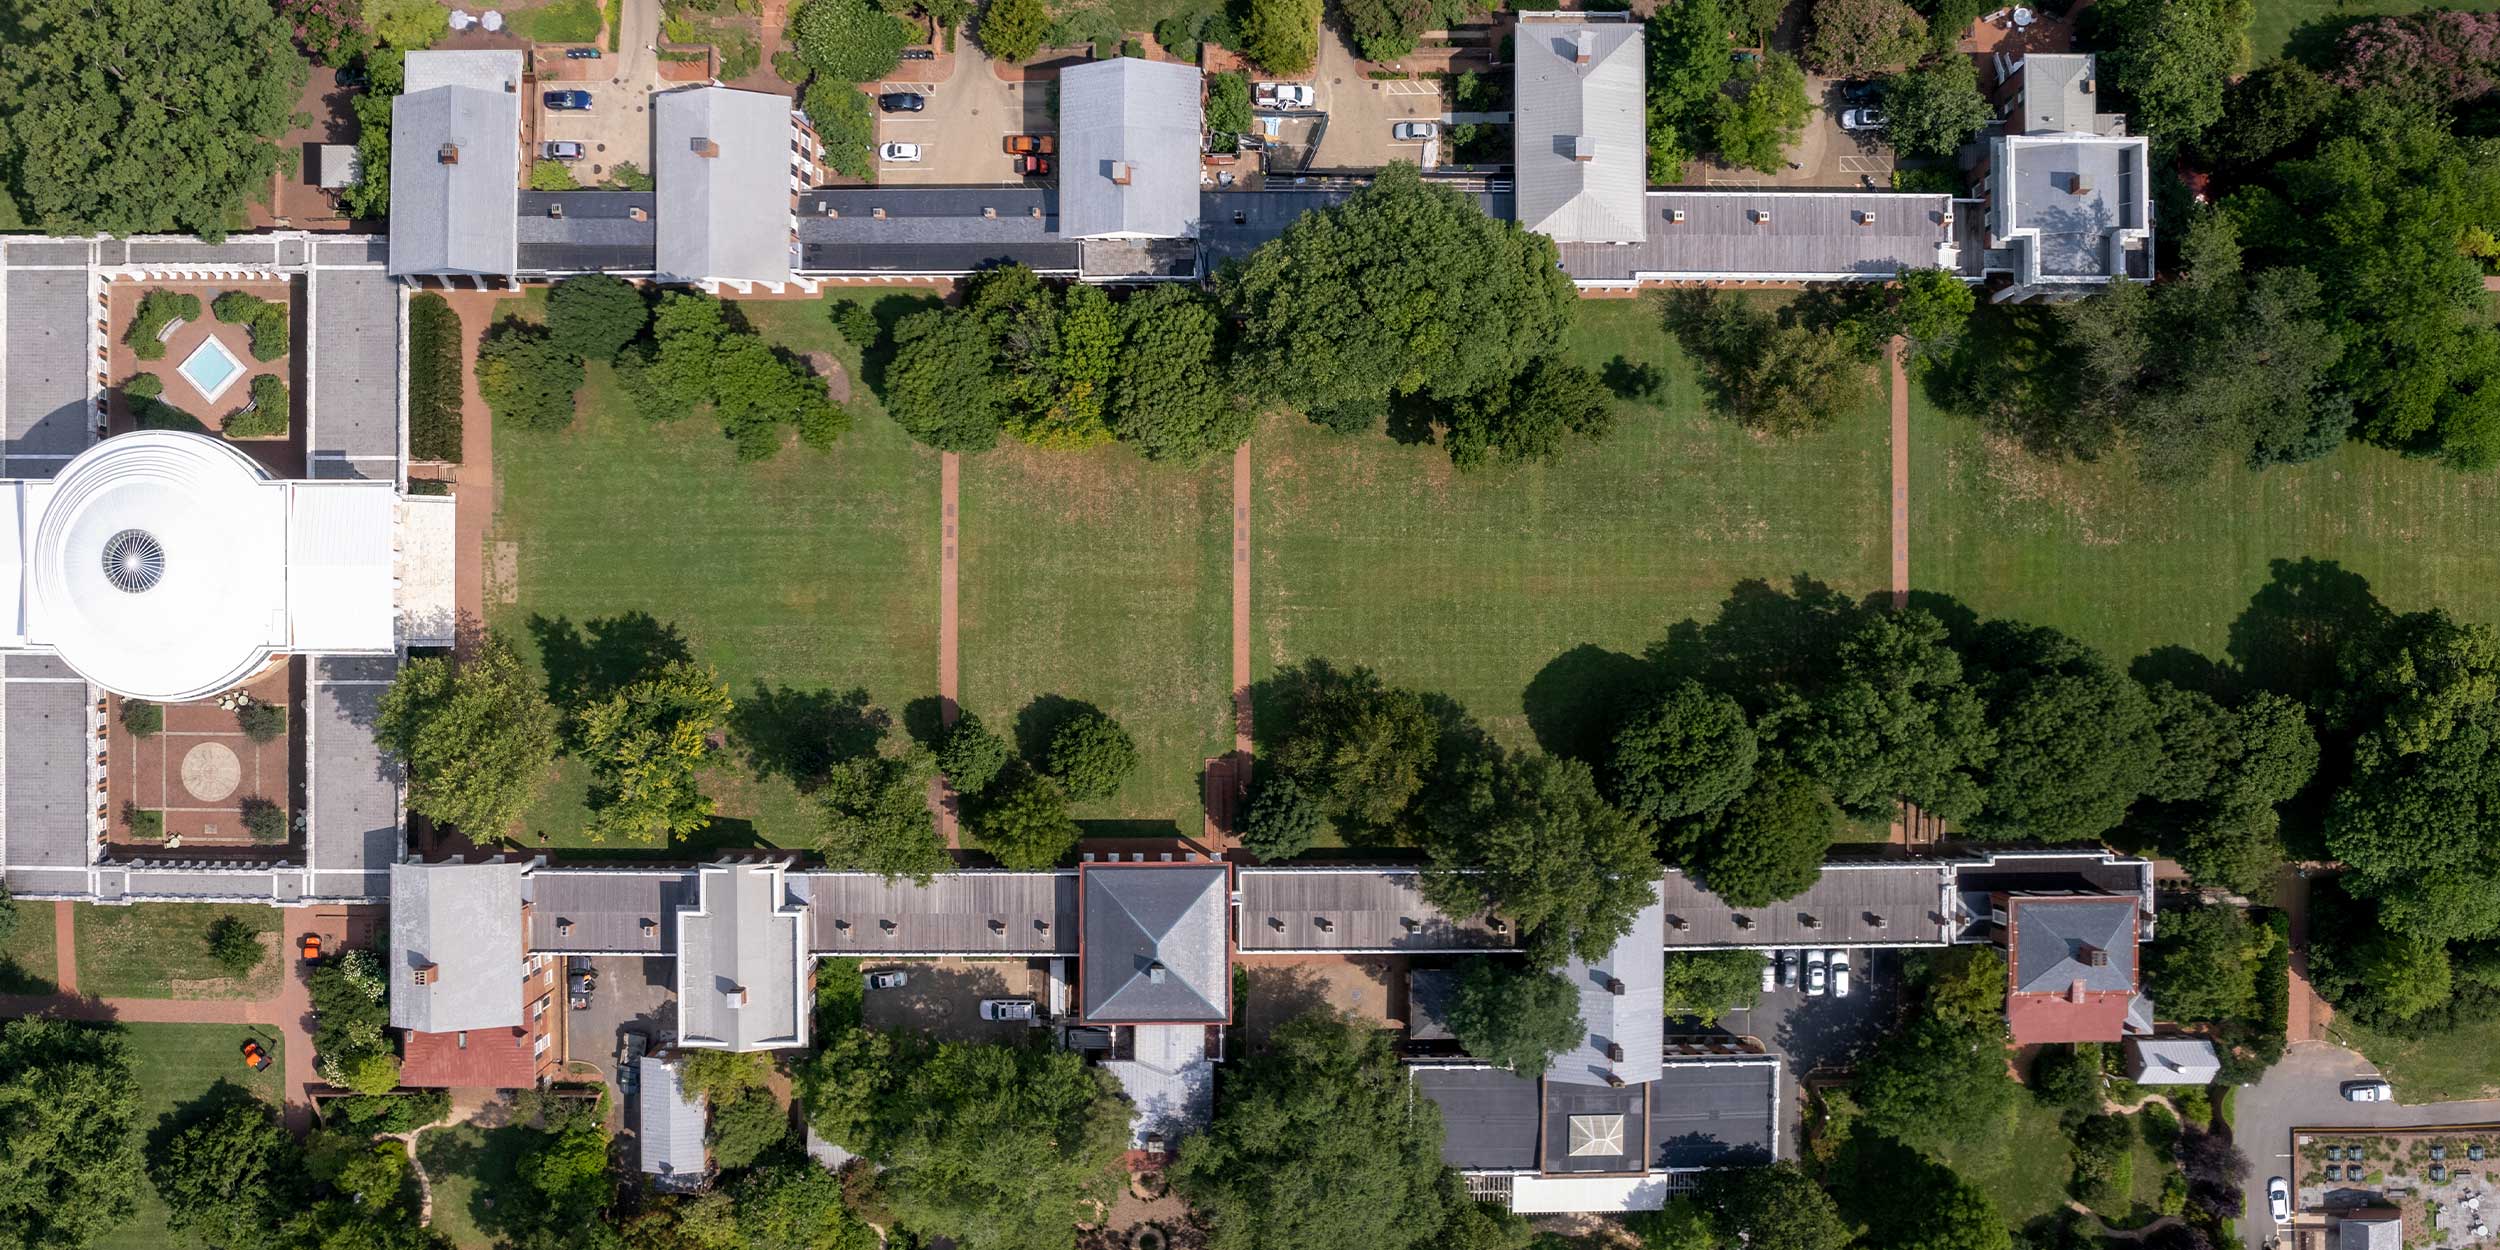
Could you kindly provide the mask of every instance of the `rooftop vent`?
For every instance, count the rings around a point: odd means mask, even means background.
[[[1750,930],[1755,924],[1750,916],[1742,914],[1735,914],[1731,918],[1736,926],[1740,929]]]
[[[696,136],[689,139],[688,149],[698,157],[710,159],[719,157],[719,149],[717,143],[707,137]]]
[[[1133,181],[1133,165],[1127,161],[1114,161],[1111,167],[1111,181],[1118,185],[1131,185]]]
[[[1690,924],[1688,920],[1678,915],[1668,915],[1665,920],[1671,929],[1680,932],[1689,930]]]
[[[2087,1000],[2088,994],[2085,982],[2079,979],[2071,982],[2068,996],[2071,1003],[2082,1004]]]
[[[1810,913],[1800,913],[1799,919],[1804,928],[1808,930],[1817,930],[1822,927],[1822,923],[1818,917]]]
[[[547,216],[552,219],[561,219],[565,217],[563,206],[560,201],[551,201],[547,207]]]
[[[1876,221],[1876,213],[1871,210],[1859,210],[1854,214],[1858,223],[1862,226],[1872,227]]]
[[[1592,162],[1597,152],[1597,144],[1593,136],[1585,135],[1576,135],[1572,142],[1572,159],[1576,162]]]
[[[1609,975],[1606,982],[1606,988],[1611,995],[1621,996],[1626,993],[1626,985],[1618,978]]]
[[[572,931],[573,923],[570,919],[559,917],[555,923],[556,931],[559,936],[568,935]]]
[[[2069,193],[2078,196],[2087,194],[2094,188],[2091,180],[2084,174],[2078,172],[2069,175]]]
[[[633,206],[628,209],[629,219],[636,221],[649,221],[649,214],[647,210],[639,206]]]
[[[1766,226],[1771,224],[1772,216],[1770,210],[1766,208],[1750,209],[1750,216],[1753,223],[1759,226]]]
[[[1005,920],[994,917],[988,921],[988,928],[994,933],[1003,933],[1006,927]]]
[[[438,980],[439,972],[438,964],[428,963],[417,966],[413,971],[413,983],[422,986],[434,984]]]
[[[1685,211],[1679,208],[1666,210],[1666,220],[1671,224],[1682,224],[1685,220]]]
[[[1314,917],[1315,926],[1323,932],[1333,932],[1335,928],[1334,922],[1330,918],[1324,917]]]
[[[1585,29],[1576,32],[1574,38],[1574,62],[1579,65],[1587,65],[1593,60],[1595,37],[1595,31]]]
[[[1614,1062],[1622,1062],[1625,1058],[1625,1052],[1620,1043],[1610,1043],[1606,1046],[1606,1053],[1609,1059]]]
[[[455,143],[443,143],[438,150],[438,162],[447,165],[457,165],[460,161],[460,147]]]
[[[1608,1071],[1605,1075],[1605,1080],[1610,1087],[1619,1088],[1624,1087],[1626,1083],[1620,1075],[1612,1071]]]
[[[466,1050],[467,1045],[467,1030],[461,1030],[456,1033],[456,1049]]]
[[[131,529],[118,532],[108,539],[102,550],[102,568],[108,583],[126,593],[143,593],[157,585],[166,570],[166,553],[161,543],[145,530]]]
[[[1882,914],[1870,912],[1865,915],[1866,921],[1870,927],[1880,930],[1887,927],[1887,920]]]
[[[748,1004],[748,990],[743,985],[730,987],[724,994],[725,1005],[728,1009],[735,1010],[741,1009]]]
[[[641,933],[646,936],[656,933],[658,926],[656,920],[647,917],[640,920],[639,928]]]
[[[2081,81],[2080,88],[2084,94],[2093,94],[2096,90],[2096,80],[2091,77],[2086,77]]]

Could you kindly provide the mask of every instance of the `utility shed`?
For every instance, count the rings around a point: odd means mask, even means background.
[[[1066,238],[1195,238],[1198,232],[1202,130],[1201,73],[1197,67],[1124,57],[1066,68],[1059,76],[1060,234]]]
[[[655,1187],[680,1192],[699,1188],[710,1173],[705,1139],[706,1103],[701,1097],[686,1094],[679,1079],[677,1064],[648,1053],[639,1059],[638,1136],[640,1170],[653,1177]]]
[[[1517,221],[1562,243],[1639,243],[1647,236],[1642,212],[1647,170],[1642,27],[1630,14],[1523,13],[1516,28],[1514,129]]]
[[[657,194],[657,277],[664,283],[762,285],[776,289],[790,281],[793,246],[792,196],[797,189],[792,170],[795,126],[786,97],[716,86],[664,92],[652,98]]]
[[[508,50],[414,51],[406,56],[404,93],[392,102],[391,197],[388,272],[394,276],[437,275],[507,278],[517,271],[517,199],[519,192],[522,53]]]

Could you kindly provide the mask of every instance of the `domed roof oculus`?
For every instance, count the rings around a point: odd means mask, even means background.
[[[127,593],[144,593],[157,585],[165,573],[165,555],[163,545],[145,530],[129,529],[113,535],[104,546],[102,558],[106,579],[114,588]]]

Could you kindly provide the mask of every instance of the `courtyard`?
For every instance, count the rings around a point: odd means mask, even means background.
[[[2495,1173],[2500,1171],[2500,1125],[2415,1130],[2294,1132],[2289,1172],[2295,1187],[2293,1206],[2296,1213],[2324,1211],[2346,1220],[2378,1218],[2399,1220],[2404,1245],[2454,1245],[2478,1242],[2490,1236],[2490,1221],[2500,1209],[2492,1188]]]
[[[258,849],[262,855],[280,855],[293,838],[302,760],[295,716],[287,715],[285,730],[265,741],[255,741],[243,728],[236,708],[221,705],[242,698],[286,711],[297,705],[303,661],[291,658],[280,661],[219,699],[162,706],[163,729],[144,737],[133,735],[125,720],[123,699],[112,695],[108,707],[107,775],[110,840],[137,848],[225,851]],[[279,832],[274,838],[255,834],[246,819],[263,804],[276,808]]]
[[[295,344],[306,340],[300,320],[302,300],[293,280],[236,280],[215,282],[116,281],[107,289],[105,310],[110,343],[106,370],[115,388],[105,419],[111,435],[143,428],[177,429],[219,435],[276,476],[299,477],[305,474],[304,419],[294,408],[302,388]],[[163,321],[145,311],[149,298],[197,304],[196,314]],[[232,295],[245,311],[259,302],[268,321],[259,323],[220,315],[219,297]],[[278,411],[260,411],[263,404],[277,405]]]

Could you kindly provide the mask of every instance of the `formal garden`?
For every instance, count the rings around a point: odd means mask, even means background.
[[[292,396],[301,387],[294,357],[296,290],[290,281],[252,281],[221,285],[116,283],[108,292],[115,342],[110,358],[118,392],[111,419],[113,429],[165,429],[219,434],[278,473],[303,471]]]

